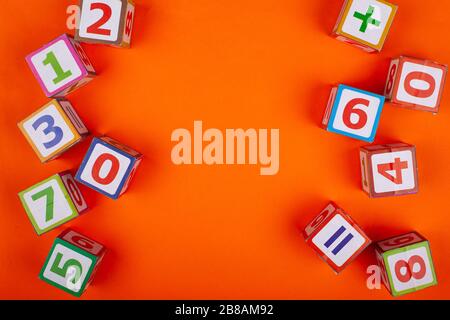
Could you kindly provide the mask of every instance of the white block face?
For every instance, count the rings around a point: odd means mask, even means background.
[[[81,247],[88,252],[94,255],[97,255],[104,247],[100,244],[96,242],[86,238],[80,234],[74,231],[70,231],[61,238],[76,245]]]
[[[366,240],[352,225],[339,214],[337,214],[315,235],[312,241],[333,263],[340,267],[346,263],[364,244]]]
[[[129,44],[131,41],[131,37],[133,29],[134,16],[135,12],[135,6],[130,3],[128,3],[127,7],[127,11],[125,17],[125,21],[123,41],[124,42]]]
[[[390,288],[390,286],[386,271],[386,267],[384,263],[383,257],[378,253],[380,252],[376,252],[376,254],[377,262],[381,269],[380,271],[381,273],[381,277],[383,282],[386,287]]]
[[[81,212],[87,209],[87,204],[79,188],[71,174],[66,174],[61,177],[65,186],[71,197],[76,208],[77,208],[78,212]]]
[[[379,44],[382,38],[389,21],[389,18],[392,12],[392,8],[385,4],[375,0],[354,0],[350,8],[341,29],[346,33],[365,41],[375,46]]]
[[[74,109],[71,104],[67,101],[60,101],[60,104],[63,109],[68,117],[79,133],[81,135],[88,133],[88,130]]]
[[[43,275],[45,278],[55,283],[76,293],[80,291],[84,282],[93,262],[87,257],[59,243],[55,247],[44,270]]]
[[[118,40],[122,7],[123,4],[121,0],[84,0],[81,10],[81,15],[79,29],[79,36],[85,38],[107,41],[114,42]]]
[[[51,93],[54,93],[64,86],[75,81],[82,76],[82,71],[78,65],[76,60],[65,41],[59,40],[31,57],[31,61],[47,91]]]
[[[433,67],[407,61],[403,63],[402,70],[400,77],[398,89],[396,95],[396,99],[399,101],[431,108],[435,108],[437,106],[444,74],[443,70]]]
[[[334,205],[330,203],[310,224],[305,228],[305,233],[308,238],[318,227],[319,227],[321,223],[327,219],[336,209]]]
[[[413,232],[411,233],[410,233],[382,241],[377,244],[385,251],[390,250],[391,250],[398,247],[407,246],[424,240],[415,233]]]
[[[376,193],[392,192],[397,191],[410,190],[415,188],[415,174],[413,158],[413,153],[409,150],[376,154],[372,155],[372,169],[374,184],[374,189]]]
[[[393,91],[395,85],[395,81],[397,76],[399,65],[399,59],[394,59],[396,60],[392,60],[389,68],[388,77],[386,83],[385,92],[384,94],[387,99],[391,99]]]

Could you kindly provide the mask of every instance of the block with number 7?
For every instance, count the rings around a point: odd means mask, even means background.
[[[67,229],[57,237],[44,264],[39,276],[40,279],[64,291],[79,298],[92,281],[97,270],[106,252],[105,246],[89,238],[70,229]]]
[[[418,173],[415,147],[405,143],[394,143],[385,145],[374,145],[361,147],[360,152],[360,159],[363,190],[371,197],[384,197],[418,193]]]
[[[366,247],[370,245],[371,241],[358,225],[354,222],[352,218],[334,203],[330,202],[327,206],[316,218],[307,225],[303,231],[303,235],[307,244],[313,248],[316,252],[336,273],[340,272],[360,254]]]
[[[87,204],[78,186],[70,172],[64,172],[55,175],[23,191],[18,194],[24,208],[28,216],[38,235],[45,233],[77,217],[88,209]]]
[[[379,122],[385,99],[383,96],[372,93],[344,85],[340,85],[332,89],[322,122],[322,126],[328,131],[336,133],[356,139],[372,143],[375,138]]]

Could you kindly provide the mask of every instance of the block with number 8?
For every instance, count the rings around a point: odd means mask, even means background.
[[[369,146],[360,147],[360,159],[363,190],[371,197],[384,197],[418,193],[418,175],[415,146],[404,143],[393,143],[393,144]]]
[[[133,2],[129,0],[82,0],[80,5],[81,9],[81,13],[79,26],[76,31],[75,39],[79,41],[93,43],[102,43],[120,47],[129,47],[131,42],[131,38],[135,9]]]
[[[95,71],[89,59],[86,55],[81,45],[70,36],[64,34],[27,56],[26,60],[34,75],[40,84],[43,90],[48,97],[63,97],[91,81],[96,75]]]
[[[77,217],[88,209],[87,204],[78,186],[70,172],[64,172],[55,175],[19,193],[19,197],[26,212],[34,228],[38,235],[45,233]]]
[[[101,244],[86,237],[70,229],[67,229],[57,237],[46,260],[39,276],[40,279],[60,289],[79,298],[92,281],[97,270],[106,252],[106,248]]]
[[[322,122],[322,126],[328,131],[343,135],[368,142],[372,142],[375,138],[379,122],[385,99],[384,97],[379,95],[357,89],[344,85],[340,85],[332,89]]]
[[[108,137],[105,136],[100,138],[94,138],[88,151],[76,175],[76,180],[112,199],[117,199],[127,190],[132,179],[142,159],[142,155],[138,152]]]
[[[370,245],[371,241],[356,223],[341,209],[335,203],[331,202],[316,218],[305,227],[303,235],[307,244],[313,248],[317,253],[336,273],[340,272],[360,254],[366,247]]]

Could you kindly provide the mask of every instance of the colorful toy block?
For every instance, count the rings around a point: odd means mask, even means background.
[[[89,59],[86,55],[81,45],[70,36],[63,34],[48,44],[27,56],[26,60],[33,73],[40,84],[43,90],[48,97],[63,97],[91,81],[96,76],[95,71]]]
[[[387,100],[395,104],[409,109],[426,111],[434,113],[438,112],[440,103],[444,88],[448,67],[431,61],[412,58],[402,56],[392,60],[390,66],[384,94]]]
[[[385,145],[365,146],[360,148],[360,160],[362,176],[362,186],[364,191],[371,197],[384,197],[418,193],[418,173],[415,146],[404,143],[394,143]]]
[[[304,228],[303,235],[307,244],[313,248],[316,252],[336,273],[340,272],[363,251],[366,247],[370,245],[371,241],[356,223],[341,209],[335,203],[331,202],[316,218]]]
[[[337,39],[360,48],[368,52],[377,52],[381,51],[390,28],[394,19],[397,10],[397,6],[383,0],[346,0],[343,6],[340,14],[333,31],[333,36]]]
[[[100,138],[94,138],[88,151],[76,175],[76,180],[95,190],[104,195],[113,199],[118,199],[127,190],[132,179],[142,159],[142,155],[136,151],[108,137],[105,136]]]
[[[97,270],[106,252],[105,246],[82,235],[70,229],[68,229],[57,237],[52,247],[39,276],[40,279],[79,298],[92,281]]]
[[[76,31],[75,39],[79,41],[93,43],[100,43],[112,45],[118,47],[129,47],[131,42],[131,38],[135,9],[134,3],[129,0],[82,0],[80,5],[81,9],[81,14],[79,26]]]
[[[375,243],[375,249],[379,266],[381,269],[383,282],[390,293],[394,296],[399,296],[426,288],[432,286],[437,285],[437,280],[435,272],[429,243],[426,239],[416,232],[410,233],[398,236]]]
[[[372,142],[375,138],[379,122],[385,99],[383,96],[360,90],[344,85],[333,87],[327,105],[322,122],[322,126],[328,131],[336,133],[367,142]]]
[[[88,209],[87,204],[82,194],[70,172],[64,172],[55,175],[19,193],[18,195],[33,226],[38,235],[45,233],[77,217]]]
[[[57,100],[53,100],[22,121],[18,123],[18,126],[42,162],[47,162],[54,159],[81,141],[90,133],[76,112],[69,101],[62,99]]]

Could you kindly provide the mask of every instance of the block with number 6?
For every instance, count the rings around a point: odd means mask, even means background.
[[[399,296],[426,288],[432,286],[437,285],[437,280],[435,272],[429,243],[426,239],[416,232],[409,233],[380,241],[375,244],[375,248],[378,264],[381,269],[383,283],[393,296]]]
[[[360,148],[360,159],[363,190],[371,197],[380,197],[395,196],[409,194],[413,194],[418,192],[418,173],[415,147],[405,143],[395,143],[385,145],[365,146]]]
[[[112,45],[118,47],[130,47],[135,9],[134,3],[129,0],[82,0],[80,5],[81,9],[81,13],[79,26],[76,31],[75,39],[79,41],[93,43],[100,43]]]
[[[118,199],[127,190],[132,179],[142,159],[142,155],[138,152],[108,137],[105,136],[100,138],[94,138],[88,151],[76,175],[76,180],[112,199]]]
[[[74,109],[69,101],[62,99],[57,100],[53,100],[35,112],[24,120],[18,123],[18,126],[42,162],[47,162],[57,157],[64,152],[84,139],[89,134],[88,130]]]
[[[363,251],[366,247],[370,245],[371,241],[368,237],[354,221],[341,209],[335,203],[331,202],[316,218],[304,228],[303,235],[307,244],[313,248],[316,252],[336,273],[340,272]]]
[[[372,142],[375,138],[381,114],[384,104],[385,98],[379,95],[364,91],[344,85],[340,85],[332,89],[322,122],[322,126],[328,131],[343,135],[368,142]]]
[[[88,209],[87,204],[78,186],[70,172],[64,172],[55,175],[23,191],[18,194],[24,208],[37,234],[40,235],[53,229],[77,217]]]
[[[67,229],[57,237],[46,260],[39,276],[40,279],[60,289],[79,298],[92,281],[97,270],[106,252],[106,248],[101,244],[86,237],[70,229]]]
[[[81,45],[70,36],[64,34],[27,56],[26,60],[34,75],[45,93],[49,97],[63,97],[91,81],[96,75],[95,71],[89,59],[86,55]]]

